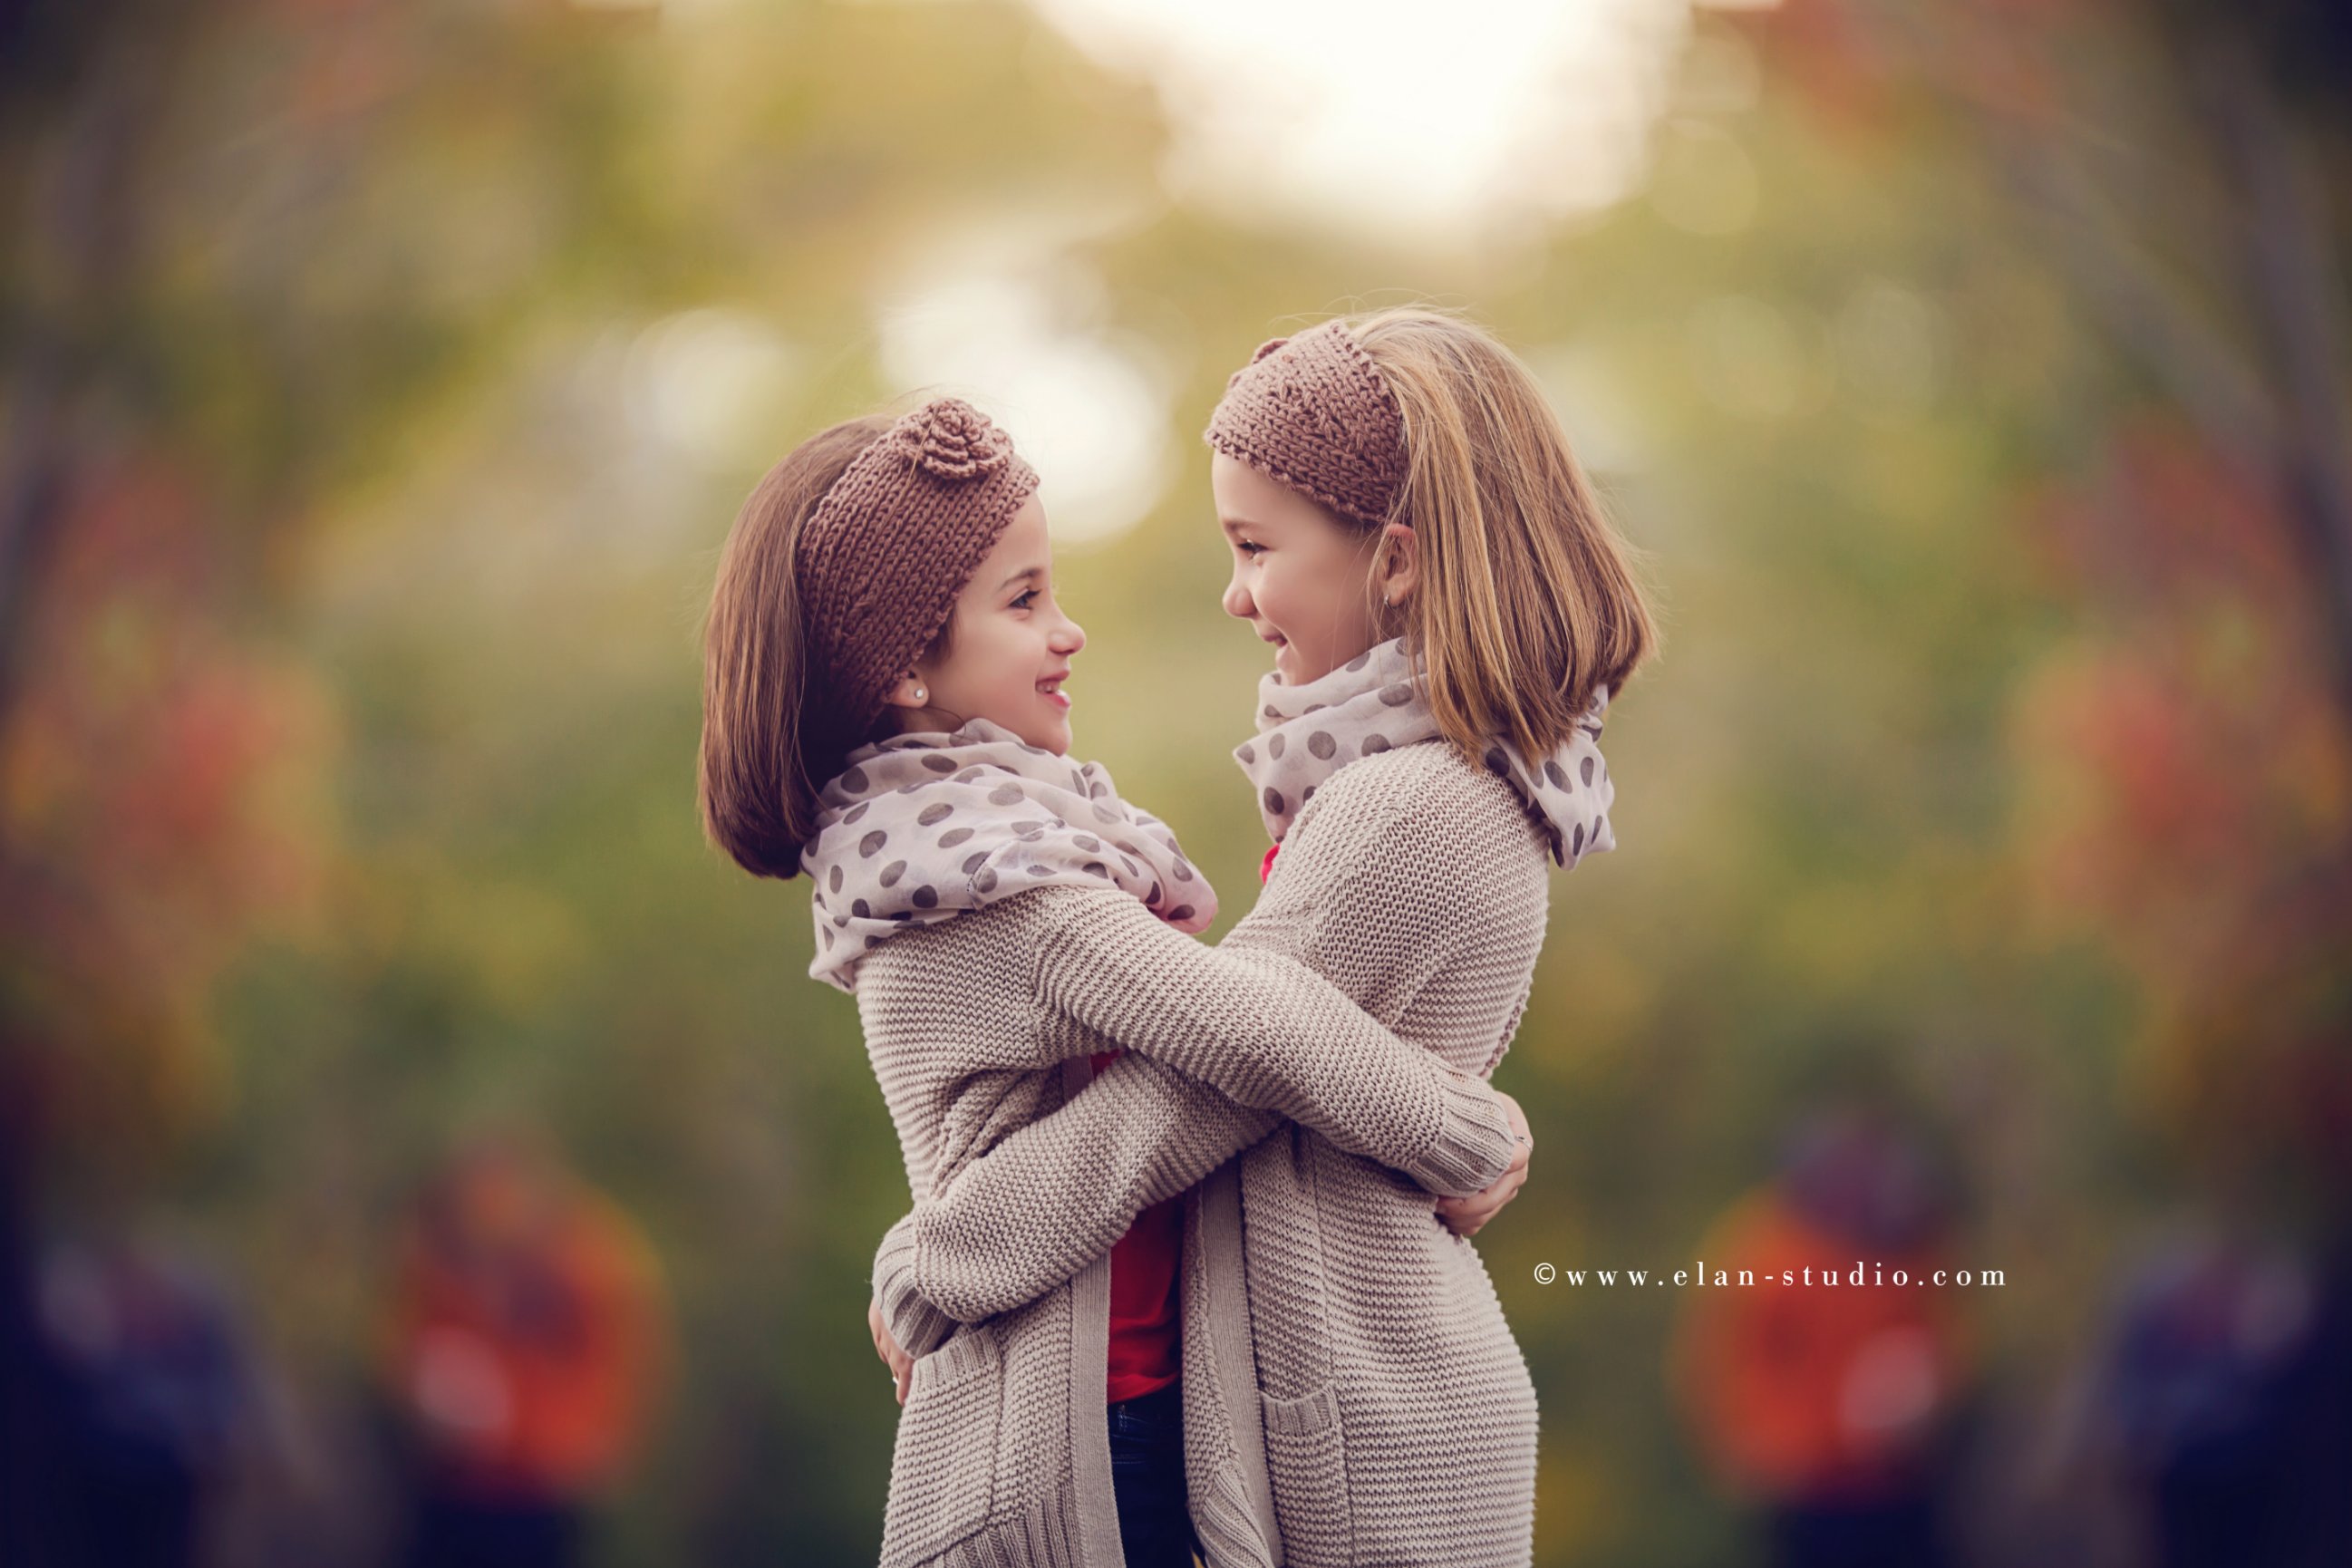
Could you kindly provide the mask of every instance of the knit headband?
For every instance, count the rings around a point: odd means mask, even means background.
[[[1335,319],[1288,338],[1272,339],[1256,349],[1250,364],[1234,374],[1204,433],[1213,447],[1338,512],[1374,528],[1385,522],[1407,471],[1402,412],[1371,359],[1341,322]]]
[[[796,558],[799,594],[814,668],[827,673],[840,693],[842,720],[850,737],[862,735],[882,709],[886,693],[949,620],[957,596],[1038,481],[1034,469],[1015,453],[1009,437],[967,402],[945,396],[907,414],[854,458],[812,512],[798,537]]]

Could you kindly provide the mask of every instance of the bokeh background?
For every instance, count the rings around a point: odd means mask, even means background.
[[[1073,684],[1079,747],[1179,828],[1235,917],[1249,906],[1263,834],[1234,766],[1264,648],[1216,606],[1225,573],[1198,433],[1227,373],[1262,339],[1339,310],[1421,299],[1473,311],[1534,364],[1657,587],[1667,646],[1610,715],[1620,850],[1559,878],[1535,997],[1496,1081],[1528,1105],[1540,1146],[1525,1195],[1478,1239],[1541,1394],[1540,1564],[2340,1563],[2352,1416],[2352,476],[2346,326],[2352,25],[2321,0],[1802,0],[1739,8],[1663,0],[984,0],[0,4],[0,1532],[24,1563],[390,1563],[436,1531],[505,1531],[502,1562],[858,1563],[877,1551],[896,1412],[864,1325],[872,1246],[909,1194],[847,1000],[810,981],[806,889],[748,879],[698,837],[698,621],[733,510],[767,465],[816,426],[923,388],[970,395],[1012,428],[1044,472],[1067,602],[1093,636]],[[1668,1269],[1906,1259],[2002,1272],[1997,1288],[1806,1293],[1538,1284],[1535,1267]]]

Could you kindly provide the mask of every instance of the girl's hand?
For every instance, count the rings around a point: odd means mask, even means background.
[[[1466,1237],[1474,1235],[1515,1197],[1524,1183],[1532,1150],[1531,1130],[1517,1100],[1497,1090],[1518,1142],[1508,1168],[1491,1186],[1475,1194],[1441,1199],[1436,1205],[1437,1215],[1455,1234]]]
[[[898,1346],[885,1324],[877,1298],[869,1304],[869,1324],[877,1353],[889,1368],[893,1375],[897,1402],[903,1407],[909,1389],[913,1359]]]

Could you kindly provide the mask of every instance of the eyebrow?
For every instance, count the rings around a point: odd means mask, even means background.
[[[1006,577],[1000,585],[1000,592],[1023,580],[1037,576],[1044,569],[1041,565],[1033,564],[1023,568]]]
[[[1254,520],[1236,517],[1227,517],[1220,519],[1223,529],[1228,535],[1232,535],[1244,529],[1261,529],[1265,525]]]

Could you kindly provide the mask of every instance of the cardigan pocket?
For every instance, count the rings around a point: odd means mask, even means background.
[[[1002,1357],[991,1325],[970,1325],[937,1350],[915,1360],[908,1398],[899,1420],[887,1496],[881,1568],[904,1568],[936,1555],[986,1526],[992,1507],[999,1428],[1003,1397]]]
[[[1337,1386],[1328,1384],[1302,1397],[1280,1401],[1260,1394],[1264,1409],[1266,1458],[1277,1526],[1283,1542],[1286,1563],[1293,1568],[1340,1568],[1353,1561],[1352,1520]]]

